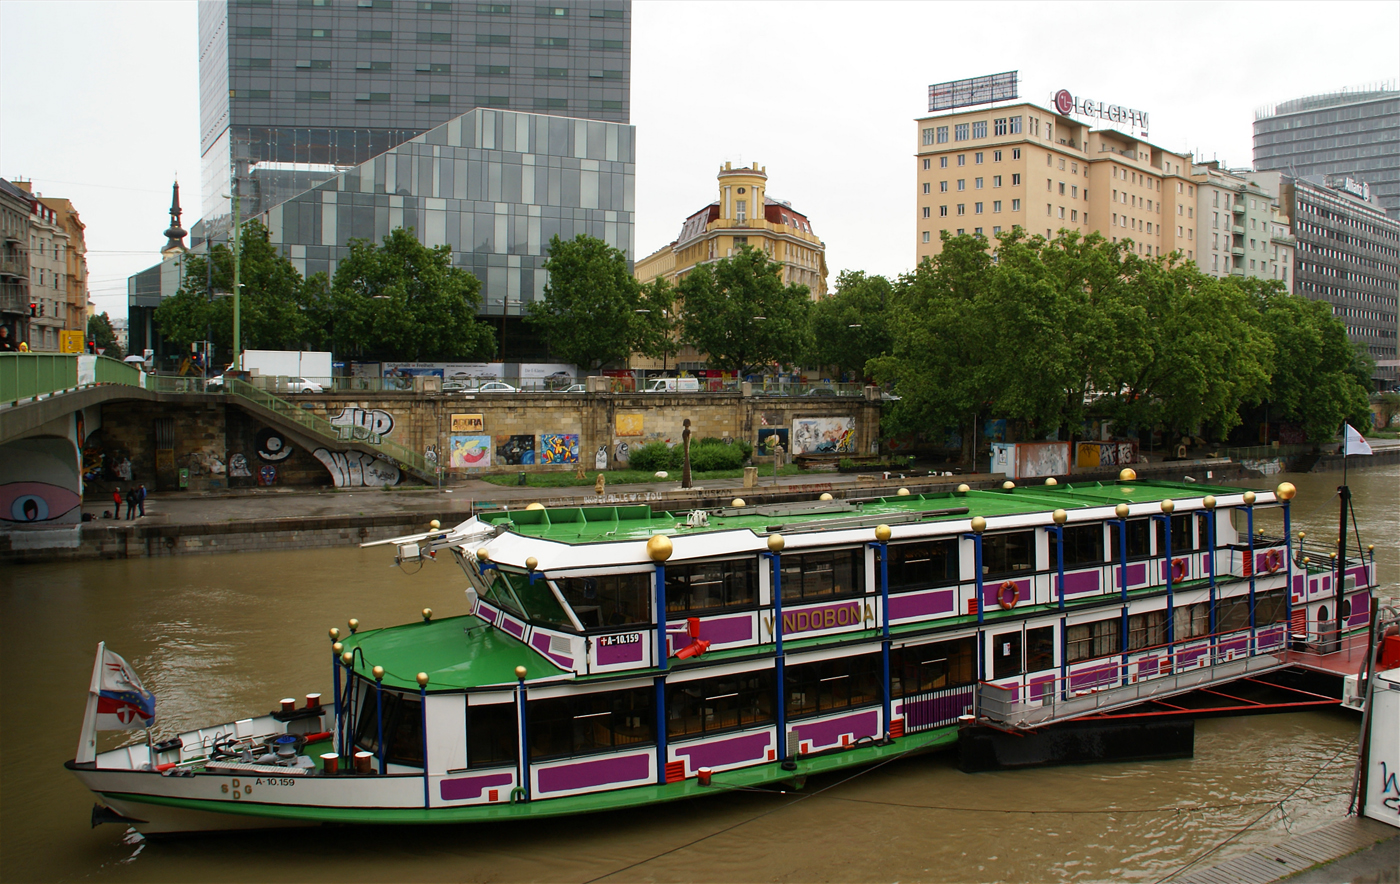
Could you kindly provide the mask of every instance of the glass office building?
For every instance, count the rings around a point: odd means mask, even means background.
[[[630,3],[625,0],[580,0],[552,5],[465,2],[461,0],[204,0],[199,7],[203,219],[195,231],[197,247],[206,238],[224,239],[231,221],[231,181],[235,181],[243,218],[263,213],[281,202],[478,106],[621,123],[629,121]]]
[[[1366,184],[1390,217],[1400,221],[1400,90],[1385,88],[1372,90],[1331,93],[1292,100],[1257,112],[1254,124],[1254,169],[1278,171],[1296,178],[1319,175],[1353,179]]]

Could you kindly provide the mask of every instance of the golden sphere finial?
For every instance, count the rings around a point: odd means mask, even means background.
[[[344,651],[344,646],[342,642],[336,641],[332,646],[333,653],[338,657],[342,655]]]
[[[476,557],[481,562],[487,562],[490,558],[489,550],[483,547],[476,550]]]
[[[1308,532],[1304,531],[1298,531],[1298,537],[1300,541],[1306,538]]]
[[[1052,514],[1052,520],[1057,525],[1063,526],[1067,520],[1067,512],[1063,509],[1055,509]]]
[[[766,542],[769,552],[775,553],[779,553],[785,548],[785,538],[780,534],[770,534]]]
[[[437,530],[441,528],[441,523],[439,519],[434,519],[429,522],[429,528],[433,530]]]
[[[647,542],[646,547],[649,557],[656,562],[664,562],[669,559],[673,552],[673,544],[669,537],[658,534],[652,536]]]
[[[1216,507],[1217,503],[1216,498],[1212,495],[1206,495],[1202,502],[1205,509],[1212,510]]]
[[[534,572],[538,567],[538,558],[531,556],[524,561],[528,572]]]
[[[526,666],[521,665],[516,666],[514,671],[517,679],[523,681],[527,674]]]
[[[1290,501],[1296,496],[1297,490],[1296,486],[1292,483],[1288,482],[1282,482],[1277,487],[1275,492],[1278,499],[1285,501]]]
[[[425,672],[419,672],[416,676],[416,680],[420,687],[426,687],[429,682],[429,675]]]
[[[1129,506],[1125,503],[1120,503],[1115,508],[1115,514],[1120,519],[1126,519],[1129,514]]]
[[[910,496],[911,492],[907,487],[902,487],[897,490],[897,496]]]
[[[1119,474],[1119,481],[1127,482],[1128,481],[1134,481],[1137,479],[1137,475],[1134,469],[1130,468],[1123,468]]]
[[[958,485],[956,490],[958,494],[962,494],[965,495],[971,491],[970,486],[964,483]]]
[[[1057,479],[1053,477],[1048,477],[1045,481],[1044,485],[1053,487],[1058,485]]]
[[[746,506],[746,502],[741,498],[737,497],[731,500],[730,506],[733,508],[742,508]]]
[[[342,653],[341,658],[342,663],[348,667],[353,666],[353,652],[347,650]]]
[[[824,502],[833,500],[833,495],[828,492],[824,492],[819,496],[819,500]]]
[[[352,634],[356,633],[360,625],[360,621],[356,618],[350,618],[348,621],[348,625],[350,630]]]
[[[541,510],[545,509],[545,505],[537,501],[531,503],[524,508],[528,511],[537,510]]]
[[[1160,508],[1163,513],[1169,515],[1173,513],[1175,508],[1174,501],[1169,498],[1161,501]]]
[[[875,532],[875,536],[878,541],[883,543],[888,541],[892,535],[892,530],[890,526],[885,524],[876,525]]]
[[[1247,491],[1241,496],[1245,505],[1251,506],[1255,503],[1256,495],[1253,491]]]
[[[422,617],[425,623],[431,621],[433,614],[432,608],[425,607],[421,612]]]
[[[336,627],[331,627],[329,630],[329,636],[333,642],[337,640],[340,636],[340,630]]]
[[[981,516],[976,516],[971,519],[971,528],[974,533],[980,534],[985,531],[987,523],[985,518]]]
[[[372,674],[376,681],[382,681],[385,674],[384,667],[377,665],[372,668]]]
[[[1009,480],[1003,482],[1002,486],[1001,486],[1003,490],[1013,490],[1016,486],[1014,482]]]
[[[1310,564],[1311,559],[1307,556],[1303,556],[1302,562],[1305,566]]]
[[[1375,548],[1374,544],[1369,544],[1367,547],[1368,552],[1372,552],[1373,553]]]

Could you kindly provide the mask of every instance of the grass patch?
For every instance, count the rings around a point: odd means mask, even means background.
[[[528,487],[547,488],[593,486],[600,472],[588,471],[583,479],[578,479],[572,471],[532,472],[526,474]],[[604,472],[608,486],[628,484],[679,482],[681,474],[679,470],[670,471],[667,479],[656,478],[654,473],[638,470],[610,470]],[[739,469],[692,473],[692,481],[696,483],[718,479],[742,478],[743,468]],[[518,481],[515,474],[493,474],[479,477],[484,481],[500,486],[516,486]],[[802,472],[796,465],[788,464],[779,471],[780,476],[796,475]],[[772,478],[772,467],[759,468],[759,479]]]

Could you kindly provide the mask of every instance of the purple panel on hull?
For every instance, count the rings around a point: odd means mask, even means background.
[[[699,639],[717,644],[750,641],[753,637],[753,620],[751,615],[746,614],[741,616],[718,617],[700,620]],[[678,648],[690,643],[686,621],[668,621],[667,632],[675,636],[673,644]]]
[[[501,620],[500,627],[509,634],[517,638],[523,638],[525,632],[525,628],[524,624],[507,615],[503,614]]]
[[[551,638],[548,634],[536,633],[531,636],[531,645],[543,655],[563,668],[571,668],[573,663],[572,658],[555,654],[550,651]]]
[[[1350,597],[1352,609],[1346,624],[1350,626],[1362,625],[1369,622],[1370,604],[1370,598],[1368,594],[1357,594]]]
[[[940,590],[936,591],[906,593],[889,596],[889,618],[893,620],[952,612],[954,608],[954,590]]]
[[[1071,690],[1079,690],[1107,685],[1116,684],[1119,677],[1119,666],[1111,663],[1091,667],[1071,673],[1070,678],[1070,684]]]
[[[1177,655],[1177,662],[1178,668],[1182,668],[1192,666],[1202,657],[1209,653],[1209,646],[1197,646],[1179,651]]]
[[[1293,578],[1292,590],[1296,598],[1301,598],[1305,591],[1305,578],[1301,575],[1295,575]]]
[[[998,593],[1002,584],[1009,581],[999,581],[983,582],[984,608],[990,608],[999,605]],[[1023,578],[1022,580],[1010,580],[1017,586],[1018,604],[1030,600],[1031,581]]]
[[[440,780],[440,798],[447,801],[476,799],[482,796],[485,790],[492,787],[509,785],[514,782],[514,775],[510,773],[498,773],[477,776]]]
[[[540,793],[551,793],[634,781],[647,778],[650,773],[650,755],[640,754],[571,764],[541,770],[538,775]]]
[[[766,753],[772,742],[772,736],[767,733],[759,733],[719,740],[712,742],[678,747],[673,750],[677,757],[689,758],[689,770],[694,771],[701,767],[717,767],[751,761],[766,761]]]
[[[610,665],[642,662],[644,655],[643,639],[641,633],[629,633],[618,636],[602,636],[597,639],[597,660],[600,665]]]
[[[1126,566],[1128,586],[1131,587],[1146,583],[1147,577],[1147,565],[1141,564],[1130,564]],[[1124,569],[1120,567],[1113,567],[1115,586],[1122,588],[1122,573]]]
[[[477,615],[488,623],[495,625],[498,611],[485,603],[479,603]]]
[[[792,728],[801,740],[811,741],[813,748],[838,744],[842,735],[849,734],[855,739],[865,736],[876,736],[878,732],[878,712],[871,710],[828,720],[796,725]]]
[[[1097,570],[1087,571],[1066,574],[1063,583],[1065,596],[1088,592],[1097,592],[1100,588],[1100,572]]]
[[[1283,643],[1284,630],[1281,623],[1261,630],[1257,633],[1256,646],[1256,652],[1267,652],[1281,647]]]
[[[1249,641],[1248,634],[1225,640],[1223,640],[1218,643],[1217,647],[1219,655],[1223,655],[1232,650],[1238,653],[1242,654],[1247,652]]]
[[[1032,679],[1027,686],[1027,701],[1034,702],[1053,697],[1055,692],[1055,675]]]

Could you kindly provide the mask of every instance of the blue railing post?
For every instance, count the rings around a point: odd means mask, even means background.
[[[775,644],[776,727],[778,744],[777,755],[780,762],[788,762],[785,675],[785,658],[783,644],[781,561],[782,538],[778,535],[772,535],[769,541],[769,551],[761,555],[769,561],[771,569],[771,585],[773,608],[773,633]]]
[[[344,749],[341,735],[343,726],[343,712],[341,706],[341,693],[340,670],[341,666],[340,655],[333,651],[332,663],[333,681],[333,695],[335,715],[334,732],[336,753],[343,753]]]
[[[888,540],[891,531],[885,524],[876,527],[877,542],[869,544],[879,558],[879,583],[881,598],[882,658],[882,706],[883,722],[887,738],[891,735],[892,697],[890,660],[891,655],[888,570]]]
[[[382,666],[374,666],[373,673],[376,685],[377,747],[378,751],[379,775],[386,775],[386,756],[383,735],[382,686],[384,671]]]
[[[657,562],[655,566],[656,653],[656,662],[657,668],[664,672],[668,669],[669,655],[667,644],[667,628],[665,574],[665,566],[663,562]]]
[[[512,790],[512,800],[517,789],[526,801],[530,801],[530,783],[528,753],[527,709],[527,690],[525,684],[526,668],[518,665],[515,670],[517,677],[516,699],[518,712],[518,756],[517,760],[518,770],[518,783],[516,790]]]
[[[422,736],[423,774],[423,797],[425,810],[430,807],[430,787],[428,759],[428,729],[426,711],[426,686],[429,679],[425,673],[419,673],[418,680],[420,691],[420,707]]]
[[[1284,644],[1285,650],[1289,648],[1291,643],[1292,615],[1293,571],[1293,556],[1291,542],[1291,492],[1288,497],[1284,498],[1283,509],[1283,519],[1285,539],[1286,566],[1285,613],[1285,626]],[[1290,483],[1290,492],[1292,487]]]
[[[1255,545],[1253,507],[1252,501],[1246,504],[1246,511],[1249,540],[1248,544],[1249,556],[1249,618],[1250,640],[1250,655],[1254,655],[1256,638],[1255,631],[1255,595],[1257,564],[1255,556]]]

